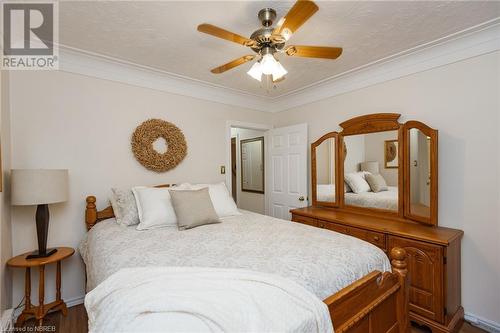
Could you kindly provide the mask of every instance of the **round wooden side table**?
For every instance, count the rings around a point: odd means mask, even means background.
[[[65,303],[61,297],[61,261],[73,255],[75,251],[73,248],[65,247],[57,247],[57,252],[47,257],[43,258],[25,259],[31,252],[19,255],[8,260],[7,265],[13,267],[20,267],[26,269],[25,278],[25,304],[24,309],[16,322],[16,326],[21,326],[28,318],[35,318],[41,327],[45,315],[50,311],[62,311],[63,316],[67,316],[67,308]],[[57,263],[56,282],[56,300],[48,304],[44,304],[45,267],[46,264]],[[31,302],[31,267],[38,267],[39,271],[39,302],[38,306],[34,306]]]

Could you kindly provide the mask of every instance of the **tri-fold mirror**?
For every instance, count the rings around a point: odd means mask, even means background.
[[[335,207],[339,209],[407,219],[437,226],[437,131],[418,121],[409,121],[404,124],[398,122],[400,114],[384,113],[367,115],[354,118],[340,124],[341,133],[331,132],[324,135],[311,145],[312,197],[313,206]]]

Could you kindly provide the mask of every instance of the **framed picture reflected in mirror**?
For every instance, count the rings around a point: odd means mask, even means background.
[[[394,168],[398,168],[398,140],[386,140],[385,143],[384,152],[385,168],[389,169]]]

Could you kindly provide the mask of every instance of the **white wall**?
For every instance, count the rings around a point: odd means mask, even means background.
[[[260,193],[245,192],[241,190],[241,148],[240,141],[253,138],[265,136],[265,131],[241,128],[231,128],[231,137],[236,137],[236,151],[237,159],[236,163],[237,167],[236,179],[237,185],[237,204],[239,208],[263,214],[265,213],[265,195]]]
[[[500,196],[499,186],[500,154],[499,120],[500,108],[500,52],[495,52],[383,83],[285,111],[274,115],[274,125],[278,127],[307,122],[309,126],[309,139],[311,143],[328,131],[339,130],[338,124],[352,117],[375,112],[397,112],[402,114],[401,122],[412,119],[419,120],[439,130],[439,225],[462,229],[465,233],[462,245],[462,302],[466,312],[500,323],[500,241],[500,216],[499,212]]]
[[[225,181],[225,175],[220,175],[220,166],[225,164],[226,154],[226,120],[236,120],[255,123],[271,123],[270,114],[127,85],[63,72],[41,72],[11,72],[11,96],[12,168],[68,168],[70,177],[70,198],[67,203],[50,205],[51,216],[48,245],[77,247],[85,232],[84,218],[85,196],[92,194],[97,196],[99,209],[105,208],[111,186],[126,187],[142,184]],[[184,133],[188,146],[188,155],[180,165],[166,173],[157,173],[146,170],[135,160],[130,147],[131,134],[139,124],[149,118],[160,118],[176,124]],[[12,207],[12,222],[13,252],[17,254],[35,249],[37,244],[34,220],[35,207]],[[70,300],[84,295],[84,267],[78,254],[63,263],[62,298]],[[13,302],[17,304],[22,299],[24,273],[16,270],[14,278],[14,289]],[[47,276],[46,287],[48,300],[54,297],[54,269],[49,269]],[[33,295],[37,294],[37,288],[33,285]]]

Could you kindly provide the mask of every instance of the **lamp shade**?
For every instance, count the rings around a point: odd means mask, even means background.
[[[29,205],[48,204],[62,202],[68,200],[68,170],[42,169],[13,169],[11,173],[11,186],[12,190],[11,197],[11,201],[12,205]]]
[[[379,174],[379,162],[375,161],[367,161],[361,163],[360,166],[361,171],[365,171],[369,172],[373,174]]]

